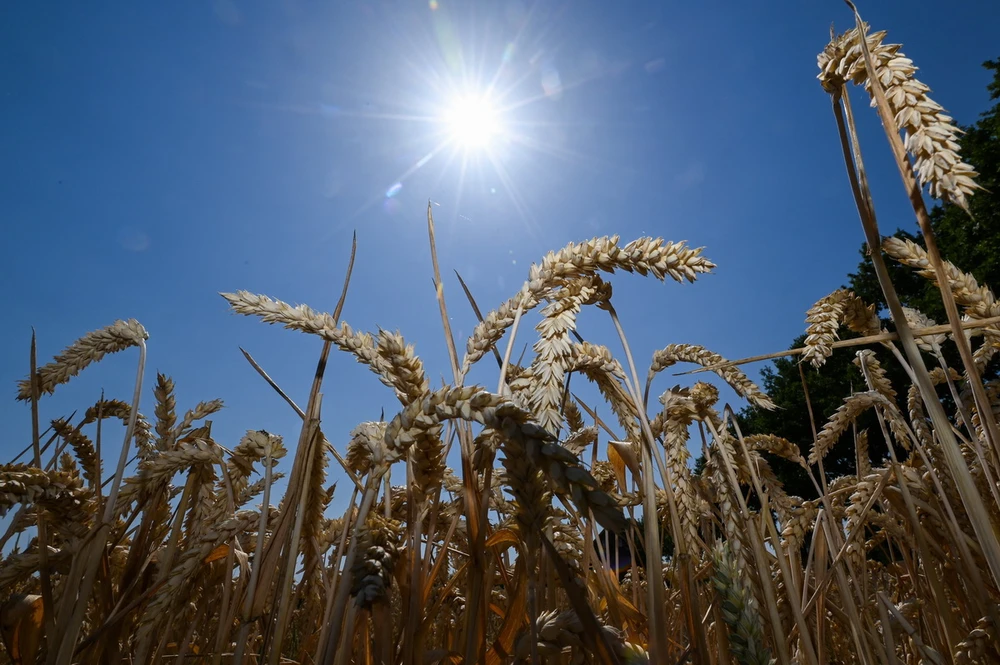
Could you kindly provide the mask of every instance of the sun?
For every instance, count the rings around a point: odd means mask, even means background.
[[[456,98],[450,106],[444,117],[452,140],[467,149],[484,149],[488,147],[492,138],[501,132],[501,125],[497,109],[488,97],[475,95],[464,95]]]

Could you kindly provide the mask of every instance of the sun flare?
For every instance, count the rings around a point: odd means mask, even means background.
[[[469,95],[457,98],[444,116],[452,139],[457,143],[468,149],[486,148],[494,136],[501,132],[501,128],[497,110],[488,98]]]

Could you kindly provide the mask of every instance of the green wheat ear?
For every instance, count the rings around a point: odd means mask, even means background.
[[[775,662],[767,648],[763,644],[761,620],[752,591],[735,566],[735,561],[728,543],[719,543],[712,552],[714,568],[712,582],[722,602],[721,607],[724,620],[728,627],[730,650],[732,654],[741,665],[771,665]]]

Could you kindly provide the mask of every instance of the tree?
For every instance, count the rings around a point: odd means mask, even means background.
[[[769,412],[749,405],[737,415],[743,434],[760,433],[775,434],[798,444],[804,456],[808,456],[813,440],[813,423],[809,417],[810,405],[817,432],[821,430],[826,421],[843,403],[844,398],[856,391],[867,389],[861,371],[853,362],[856,356],[850,349],[836,350],[819,371],[806,364],[799,368],[799,358],[778,359],[772,368],[762,370],[762,386],[779,408]],[[766,456],[787,493],[805,498],[817,497],[813,482],[800,467],[789,461],[770,455]],[[849,429],[822,461],[827,480],[856,471],[854,432]],[[887,448],[875,414],[868,410],[857,419],[857,432],[867,432],[870,457],[877,460],[887,455]],[[864,347],[871,349],[895,386],[904,385],[905,375],[889,352],[879,347]],[[805,339],[804,334],[796,338],[790,348],[802,347]],[[802,382],[803,373],[809,393],[808,406]],[[845,333],[844,338],[854,337]]]
[[[960,140],[960,155],[980,172],[977,181],[984,189],[970,198],[971,219],[963,210],[949,203],[937,204],[930,212],[931,223],[942,255],[962,270],[970,273],[982,284],[1000,288],[1000,101],[996,102],[973,126],[962,128],[965,133]],[[780,408],[772,413],[749,405],[737,415],[743,433],[769,433],[778,435],[798,444],[806,455],[811,448],[813,434],[797,359],[781,359],[762,371],[762,387]],[[863,376],[853,362],[856,354],[847,348],[835,351],[819,372],[803,365],[816,428],[820,429],[848,395],[865,387]],[[939,323],[947,322],[938,290],[931,282],[890,260],[887,265],[903,306],[916,308]],[[866,302],[875,304],[884,312],[885,301],[865,244],[859,249],[862,259],[856,272],[849,274],[847,287]],[[848,430],[823,462],[828,478],[857,472],[852,430]],[[816,497],[815,486],[799,466],[769,456],[775,472],[789,493],[807,498]],[[877,465],[887,454],[887,447],[874,414],[868,412],[858,419],[857,430],[867,429],[870,457]],[[883,347],[870,346],[898,390],[909,383],[899,365]],[[988,87],[992,100],[1000,100],[1000,58],[983,64],[995,76]],[[923,244],[918,228],[911,232],[900,228],[894,235]],[[954,345],[947,343],[946,356],[953,367],[960,367]],[[793,340],[792,348],[803,345],[805,334]],[[900,407],[906,412],[905,393],[899,396]],[[987,368],[989,377],[996,376],[996,367]],[[886,318],[883,322],[888,331],[894,328]]]

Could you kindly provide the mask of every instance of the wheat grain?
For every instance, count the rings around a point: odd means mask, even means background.
[[[722,356],[697,345],[681,344],[672,344],[655,352],[647,378],[647,385],[651,383],[656,374],[680,362],[694,363],[706,367],[711,367],[728,362]],[[729,384],[737,393],[758,407],[770,410],[775,408],[773,402],[740,370],[734,366],[714,368],[713,371]]]
[[[425,374],[422,362],[414,353],[414,346],[406,344],[402,336],[398,333],[390,333],[383,330],[379,332],[376,344],[376,351],[388,367],[392,367],[391,376],[395,389],[404,396],[402,401],[406,403],[420,398],[429,391],[429,382]]]
[[[719,543],[712,552],[713,566],[712,583],[721,599],[721,609],[723,617],[729,629],[729,647],[734,658],[742,665],[771,665],[772,661],[769,650],[764,646],[762,624],[753,594],[742,573],[743,569],[738,563],[738,558],[734,556],[728,544]]]
[[[858,477],[863,477],[871,473],[871,464],[868,441],[868,429],[863,429],[857,433],[855,443],[857,459],[857,473]]]
[[[806,534],[814,523],[819,509],[819,500],[804,501],[796,497],[792,499],[786,513],[787,519],[782,528],[781,535],[783,548],[790,552],[799,550],[804,542]]]
[[[665,393],[660,398],[663,405],[662,414],[666,466],[676,486],[674,494],[677,502],[678,514],[688,543],[694,543],[698,541],[697,525],[699,520],[698,508],[694,491],[691,482],[691,472],[688,464],[689,454],[687,445],[689,436],[689,427],[698,415],[698,408],[690,395],[691,390],[675,389]]]
[[[935,321],[916,309],[907,307],[902,307],[908,324],[913,328],[922,328],[931,327],[937,325]],[[937,334],[935,335],[925,335],[916,338],[916,342],[921,350],[929,352],[936,352],[948,337],[944,334]]]
[[[957,665],[970,665],[974,663],[984,663],[991,662],[1000,657],[1000,653],[996,649],[996,641],[993,620],[988,617],[983,617],[977,622],[975,627],[969,633],[956,647],[954,653],[954,659]]]
[[[733,488],[728,476],[724,470],[726,456],[730,460],[738,459],[731,439],[726,432],[722,431],[720,436],[713,441],[713,448],[711,452],[711,467],[705,469],[710,475],[716,495],[716,501],[726,540],[731,547],[730,552],[735,559],[737,570],[743,570],[746,566],[745,544],[740,521],[740,510],[739,505],[735,498],[734,492],[739,491],[739,487]],[[723,447],[727,448],[725,458],[719,449]]]
[[[51,421],[52,429],[67,442],[73,449],[83,468],[84,477],[92,487],[100,481],[99,462],[95,448],[89,438],[80,431],[80,426],[72,427],[63,418]]]
[[[618,421],[625,431],[626,439],[637,446],[642,439],[642,435],[637,419],[639,412],[630,395],[621,382],[625,380],[625,373],[620,363],[614,359],[606,347],[588,343],[574,344],[568,371],[579,372],[596,385],[603,396],[608,402]]]
[[[527,312],[537,306],[544,295],[561,281],[592,275],[599,271],[613,273],[616,269],[643,275],[650,274],[662,281],[668,276],[679,282],[694,281],[699,273],[707,273],[716,266],[701,255],[701,248],[691,249],[684,243],[665,242],[661,239],[640,238],[623,247],[618,246],[619,236],[593,238],[585,243],[571,243],[558,252],[551,252],[529,270],[529,279],[515,296],[487,315],[468,340],[466,354],[462,364],[462,375],[467,374],[472,365],[476,362],[498,342],[507,328],[512,325],[517,311]]]
[[[0,566],[0,591],[4,591],[37,571],[39,567],[41,558],[36,548],[22,553],[16,552],[5,558]],[[71,553],[66,549],[61,550],[48,545],[47,563],[55,570],[60,570],[70,559]]]
[[[350,433],[351,438],[348,444],[346,460],[350,470],[362,475],[368,472],[373,464],[380,465],[385,463],[387,453],[384,440],[387,423],[370,421],[361,423]]]
[[[580,456],[597,441],[598,433],[596,427],[584,427],[578,430],[571,431],[562,442],[563,447],[570,451],[574,456]]]
[[[237,313],[249,316],[256,316],[266,323],[280,324],[289,329],[314,334],[355,356],[359,362],[368,366],[385,385],[395,389],[396,381],[392,366],[378,355],[374,341],[370,334],[354,332],[349,325],[343,322],[339,323],[329,314],[315,312],[306,305],[292,306],[280,301],[261,295],[257,295],[244,291],[233,293],[225,293],[221,294],[230,304],[233,310]]]
[[[204,419],[208,416],[219,411],[223,408],[223,401],[216,399],[205,402],[200,402],[192,409],[188,411],[182,419],[180,423],[176,425],[171,433],[171,440],[175,441],[183,437],[191,437],[191,426],[196,422]]]
[[[525,631],[517,642],[514,651],[515,663],[522,664],[531,662],[532,645],[545,663],[562,663],[567,662],[573,665],[597,665],[596,654],[592,654],[585,648],[584,626],[574,610],[552,610],[539,614],[536,622],[537,644],[531,645],[531,631]],[[620,632],[607,625],[601,625],[600,629],[620,663],[631,665],[648,665],[648,655],[643,649],[624,640]]]
[[[1000,308],[990,288],[986,286],[980,286],[973,276],[960,270],[947,260],[943,263],[949,287],[957,303],[963,306],[967,315],[975,319],[986,319],[1000,314]],[[882,248],[895,260],[917,271],[919,275],[931,281],[940,288],[941,284],[937,284],[936,275],[925,250],[913,241],[894,237],[883,238]]]
[[[895,400],[897,393],[893,388],[885,370],[880,364],[873,351],[866,349],[857,352],[853,364],[861,369],[869,384],[869,389],[877,391],[881,393],[891,400]]]
[[[190,443],[182,443],[173,450],[160,453],[151,459],[142,461],[139,466],[139,475],[125,480],[118,498],[118,510],[120,511],[131,502],[137,500],[141,492],[151,490],[166,483],[178,472],[199,465],[214,465],[223,463],[223,450],[211,440],[196,439]]]
[[[247,485],[238,496],[236,502],[236,506],[243,506],[255,497],[263,492],[265,487],[266,482],[266,478],[261,478],[256,481]],[[280,472],[274,472],[271,478],[272,483],[276,483],[283,478],[285,474]]]
[[[877,391],[867,391],[853,394],[844,400],[844,404],[834,413],[818,435],[813,449],[808,458],[809,464],[814,465],[825,456],[850,424],[863,411],[873,406],[881,406],[889,419],[899,421],[901,433],[906,431],[906,426],[894,403],[881,393]],[[908,436],[903,436],[899,443],[909,446]]]
[[[403,528],[399,522],[373,515],[357,533],[360,555],[355,563],[352,573],[352,586],[351,593],[359,607],[370,609],[375,602],[385,602],[388,589],[391,584],[394,567],[399,555],[398,551]]]
[[[528,413],[503,398],[476,387],[459,387],[439,390],[408,406],[389,423],[384,439],[386,446],[386,464],[400,459],[426,429],[437,426],[442,420],[460,418],[467,421],[474,421],[497,430],[502,436],[506,470],[518,486],[512,488],[523,510],[528,511],[523,526],[530,524],[535,531],[542,527],[544,515],[538,512],[545,503],[546,492],[538,482],[538,470],[545,472],[557,488],[568,494],[584,515],[592,511],[599,522],[614,529],[620,528],[622,517],[610,497],[596,489],[596,481],[580,466],[575,456],[554,441],[548,433],[531,420]]]
[[[176,420],[176,401],[174,397],[174,382],[170,377],[158,372],[157,377],[157,382],[154,388],[154,395],[156,402],[154,410],[156,420],[157,448],[162,451],[172,448],[173,440],[172,435]]]
[[[107,327],[89,333],[79,339],[56,356],[53,362],[37,369],[39,394],[47,393],[52,394],[57,386],[67,382],[88,366],[110,353],[115,353],[138,345],[148,339],[148,334],[139,322],[133,319],[125,321],[120,320]],[[31,398],[30,378],[19,382],[18,400],[25,401]]]
[[[854,531],[866,528],[862,518],[863,511],[881,478],[881,474],[870,474],[863,477],[855,483],[854,489],[850,497],[850,504],[846,509],[847,522],[845,530],[849,537]],[[854,538],[848,546],[847,551],[847,556],[851,557],[855,570],[861,570],[866,553],[863,538]]]
[[[115,418],[119,419],[126,426],[130,420],[132,408],[130,404],[120,400],[110,399],[112,400],[100,400],[86,411],[84,419],[80,422],[80,427],[96,422],[98,419]],[[140,458],[148,458],[153,452],[151,428],[147,420],[142,414],[138,413],[135,420],[134,437]]]
[[[799,464],[806,464],[797,445],[779,436],[767,434],[754,434],[745,437],[745,442],[749,450],[763,450],[777,456]]]
[[[188,472],[188,485],[191,493],[190,508],[185,522],[184,535],[184,542],[197,541],[206,525],[213,523],[213,517],[220,512],[224,514],[229,512],[219,510],[227,504],[224,496],[217,496],[214,487],[217,478],[213,464],[197,464],[192,466]],[[219,464],[223,463],[220,455]]]
[[[894,117],[897,131],[905,132],[905,147],[914,160],[914,169],[922,186],[928,186],[933,197],[947,200],[968,212],[968,199],[979,187],[974,180],[977,174],[971,166],[963,162],[959,154],[958,136],[960,131],[941,106],[927,96],[930,88],[912,76],[918,70],[901,51],[899,44],[884,44],[885,30],[865,35],[865,39],[871,54],[876,76],[881,84]],[[834,38],[816,60],[821,71],[818,77],[825,90],[832,93],[838,92],[848,81],[864,85],[875,103],[862,49],[860,32],[855,28]]]
[[[322,527],[323,515],[332,498],[332,488],[328,490],[324,489],[327,477],[328,458],[326,445],[316,445],[313,452],[314,458],[311,465],[311,472],[306,480],[307,484],[305,490],[308,494],[305,506],[300,539],[303,556],[303,578],[309,584],[314,583],[323,551],[319,538]],[[315,436],[322,439],[322,434],[317,430]]]
[[[184,591],[205,559],[218,545],[228,542],[234,537],[245,533],[249,534],[254,532],[260,520],[260,513],[255,511],[239,511],[225,521],[204,530],[197,542],[192,543],[169,573],[165,583],[155,594],[141,617],[136,640],[141,643],[150,637],[158,621],[171,615],[171,609],[184,600]],[[268,521],[272,521],[274,517],[269,514]]]
[[[535,380],[530,389],[529,402],[539,424],[553,434],[558,436],[563,419],[559,408],[563,401],[563,388],[566,365],[573,349],[569,334],[576,329],[576,316],[583,306],[597,302],[607,302],[610,298],[610,286],[595,276],[587,276],[573,281],[554,292],[550,297],[551,303],[541,310],[542,318],[536,327],[540,338],[533,347],[536,355],[531,367],[531,375]]]
[[[880,329],[880,324],[873,305],[867,305],[851,291],[846,289],[839,289],[831,294],[819,300],[807,313],[806,320],[808,324],[803,361],[808,361],[815,367],[821,367],[832,353],[832,344],[838,337],[837,331],[842,323],[853,331],[864,335],[877,334]]]
[[[32,467],[25,467],[15,470],[0,470],[0,517],[4,517],[11,506],[19,503],[30,504],[45,501],[55,501],[65,496],[78,503],[82,502],[86,494],[83,490],[81,481],[60,471],[46,471]]]

